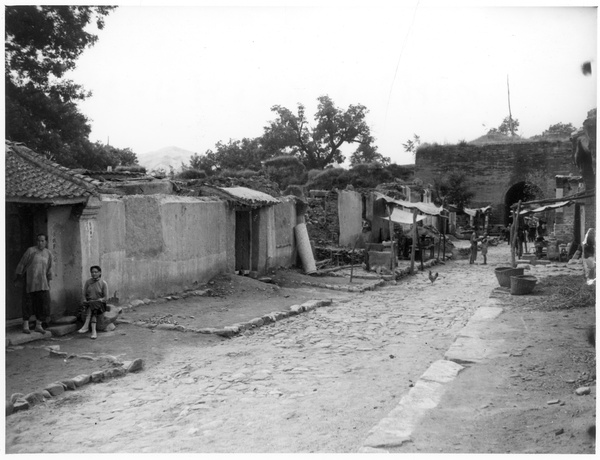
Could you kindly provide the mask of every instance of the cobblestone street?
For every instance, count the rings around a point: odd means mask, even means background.
[[[346,300],[250,331],[225,342],[206,347],[177,347],[162,363],[150,370],[67,394],[55,403],[10,416],[7,427],[7,452],[356,452],[372,427],[391,410],[431,364],[442,357],[475,309],[483,304],[496,283],[492,266],[469,265],[467,261],[460,260],[437,268],[440,277],[432,285],[425,272],[376,290],[350,296]]]

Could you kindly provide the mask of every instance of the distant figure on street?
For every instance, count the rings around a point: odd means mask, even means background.
[[[86,333],[89,329],[91,324],[91,339],[97,339],[97,333],[96,327],[97,323],[97,316],[103,314],[106,310],[106,306],[108,298],[108,287],[107,282],[101,279],[101,267],[95,265],[90,268],[91,278],[85,282],[83,293],[84,298],[83,305],[85,308],[85,319],[83,327],[77,332],[82,333]]]
[[[15,273],[15,283],[19,282],[24,280],[26,296],[25,297],[22,310],[23,328],[23,333],[30,334],[29,321],[31,316],[35,316],[35,332],[46,333],[42,325],[42,321],[47,321],[49,315],[50,305],[50,281],[52,277],[51,271],[52,267],[52,253],[46,248],[47,242],[47,238],[45,234],[38,234],[36,238],[37,244],[27,249],[16,268]]]
[[[472,233],[470,239],[471,249],[470,260],[470,264],[474,264],[477,257],[477,250],[478,240],[477,231],[475,228]]]
[[[483,264],[486,265],[487,263],[487,255],[489,242],[487,233],[484,233],[483,237],[481,239],[481,253],[483,257]]]

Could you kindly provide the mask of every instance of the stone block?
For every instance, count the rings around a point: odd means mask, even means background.
[[[65,386],[60,382],[56,382],[49,385],[44,388],[47,391],[53,396],[57,396],[65,392]]]
[[[234,336],[236,333],[230,330],[224,329],[215,329],[213,333],[220,336],[229,338]]]
[[[35,391],[37,392],[32,392],[26,395],[24,398],[29,404],[31,406],[45,402],[45,398],[41,391]]]
[[[27,410],[31,407],[28,401],[22,398],[20,399],[19,399],[13,403],[13,413],[19,412],[20,411]]]
[[[144,366],[144,363],[143,359],[139,358],[130,362],[124,363],[123,366],[125,369],[127,373],[136,372],[142,370]]]
[[[290,312],[297,314],[302,312],[305,311],[305,307],[304,307],[301,305],[293,305],[289,307]]]
[[[52,325],[46,329],[51,332],[52,336],[57,337],[63,336],[69,334],[78,330],[77,324],[73,323],[66,323],[68,324],[56,325]]]
[[[74,380],[72,379],[67,379],[60,382],[64,385],[66,389],[72,391],[76,389],[76,385]]]
[[[110,332],[116,329],[116,328],[115,324],[111,323],[107,325],[105,331],[103,332]]]
[[[97,322],[97,330],[103,332],[109,330],[109,325],[114,324],[117,320],[123,309],[119,307],[112,307],[110,311],[107,311],[98,317]]]
[[[52,325],[60,325],[73,324],[77,322],[77,317],[75,316],[64,316],[52,321]]]
[[[276,321],[274,317],[270,315],[265,315],[260,318],[263,320],[263,324],[268,324],[272,323]]]
[[[80,387],[90,382],[91,378],[90,375],[84,374],[82,374],[77,376],[72,379],[74,382],[76,387]]]
[[[252,327],[259,327],[263,325],[264,325],[264,320],[261,318],[254,318],[249,321]]]
[[[13,403],[17,401],[19,399],[21,399],[25,397],[25,395],[21,393],[13,393],[10,398],[10,402]]]
[[[130,304],[133,308],[138,307],[145,304],[143,300],[136,299],[132,301],[131,300]]]
[[[48,399],[52,398],[52,395],[46,390],[42,390],[42,394],[44,397],[44,398]]]
[[[163,324],[158,324],[156,327],[157,330],[175,330],[176,325],[167,323],[161,323]]]
[[[102,371],[96,371],[92,373],[90,377],[91,381],[95,383],[100,382],[104,379],[104,372]]]

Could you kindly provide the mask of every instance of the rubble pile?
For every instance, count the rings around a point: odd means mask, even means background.
[[[339,237],[339,224],[337,204],[337,194],[334,193],[322,198],[309,198],[306,214],[306,225],[310,239],[315,246],[337,246]]]
[[[274,197],[278,197],[282,194],[277,183],[271,181],[268,177],[261,173],[245,177],[213,176],[202,179],[197,179],[173,181],[177,186],[179,194],[185,196],[197,196],[199,192],[199,187],[203,186],[224,187],[244,187],[266,193]]]
[[[320,246],[314,248],[315,256],[317,262],[322,262],[323,264],[321,268],[325,266],[362,265],[364,262],[364,249],[355,249],[353,252],[352,248],[346,248],[334,246]]]

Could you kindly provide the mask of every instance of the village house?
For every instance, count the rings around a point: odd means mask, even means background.
[[[178,196],[173,182],[140,174],[110,171],[98,174],[69,170],[28,149],[26,145],[5,141],[6,173],[6,319],[8,323],[20,319],[23,294],[12,282],[16,266],[25,250],[34,244],[36,234],[45,233],[48,237],[48,247],[54,259],[51,293],[51,315],[53,319],[77,311],[81,300],[84,281],[89,277],[89,266],[101,265],[114,302],[134,299],[151,298],[198,287],[219,273],[238,273],[259,276],[274,268],[292,266],[297,258],[294,235],[294,229],[300,220],[297,211],[297,197],[276,197],[243,187],[204,187],[199,196]]]

